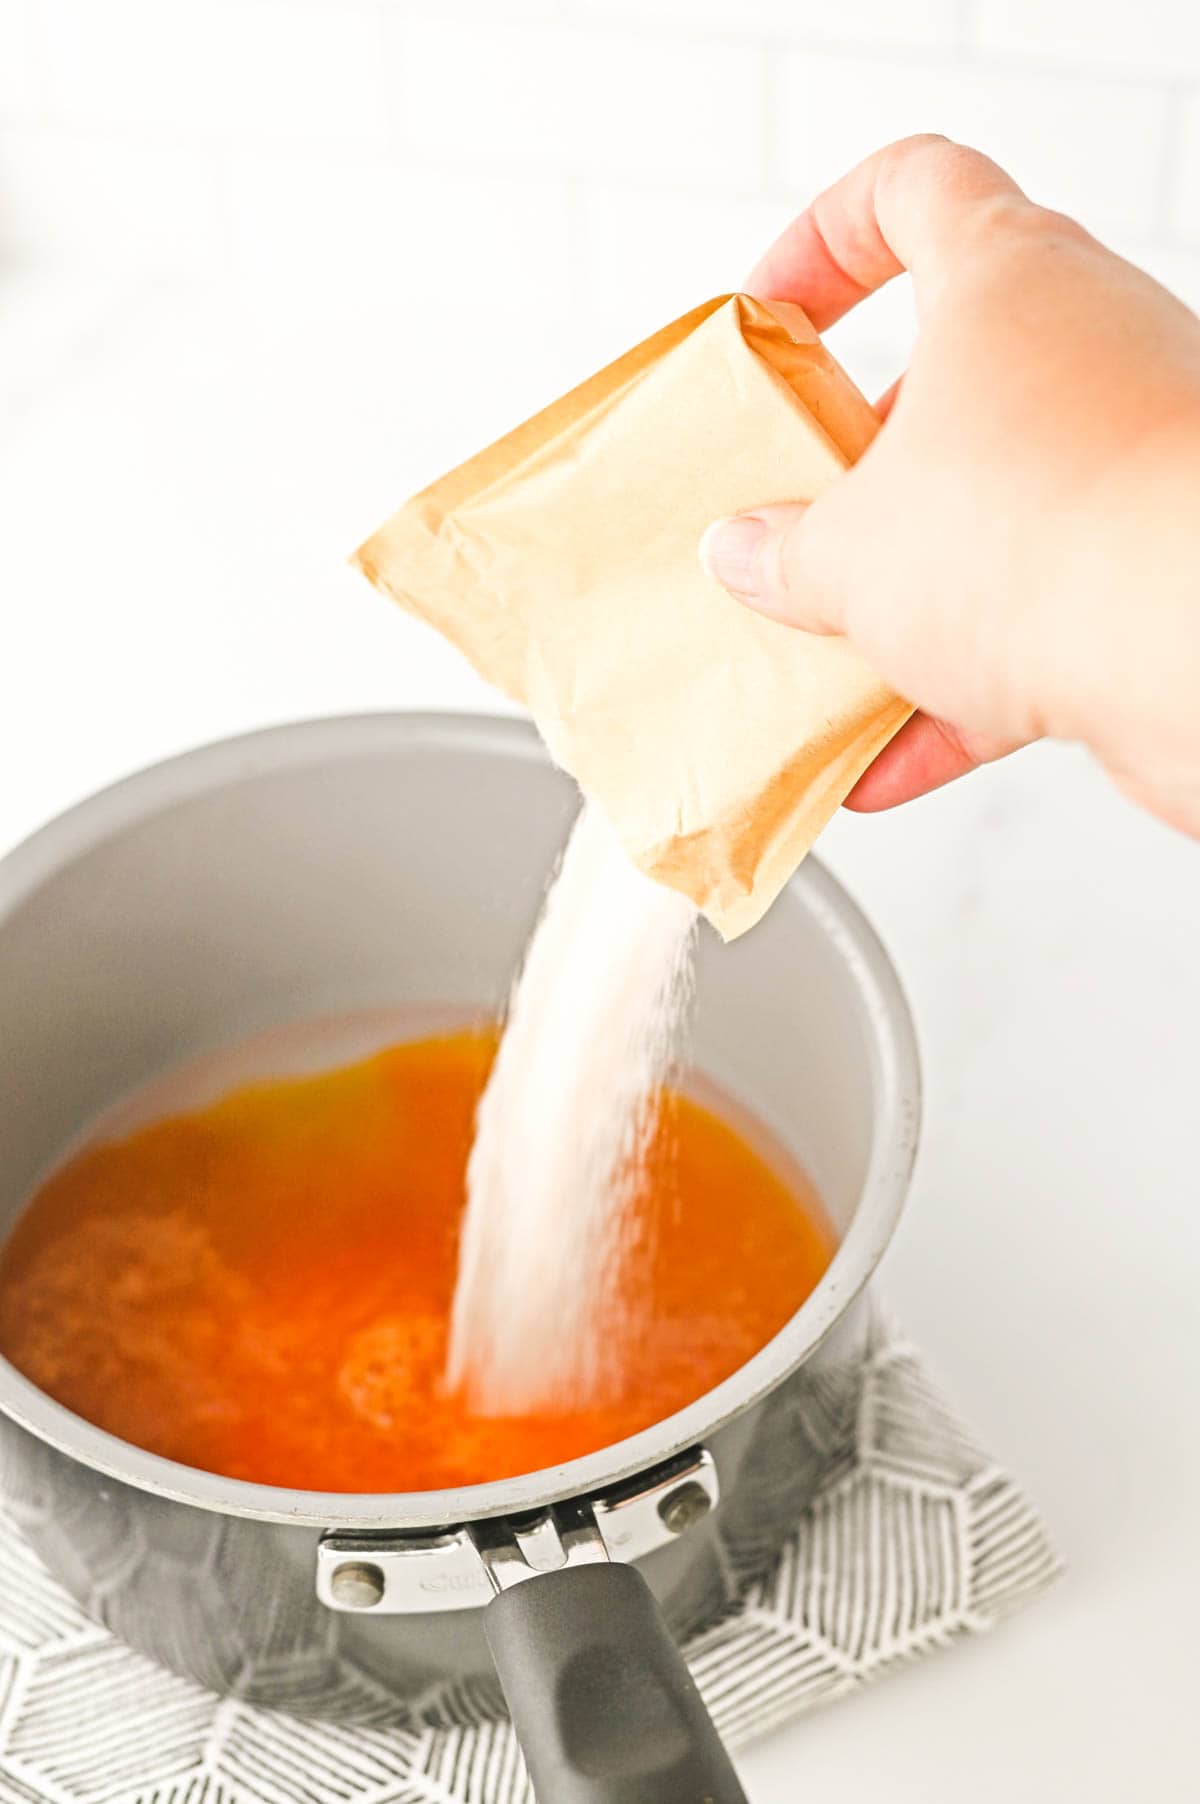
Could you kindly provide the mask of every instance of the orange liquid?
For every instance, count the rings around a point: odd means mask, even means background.
[[[201,1110],[169,1117],[78,1153],[40,1188],[0,1253],[0,1350],[39,1387],[89,1421],[162,1456],[237,1478],[315,1490],[395,1492],[467,1484],[544,1468],[614,1442],[673,1413],[734,1371],[779,1330],[819,1280],[833,1249],[816,1197],[795,1169],[788,1179],[715,1114],[682,1096],[668,1095],[633,1210],[633,1230],[613,1318],[613,1385],[605,1406],[509,1419],[475,1417],[441,1383],[473,1114],[494,1050],[494,1036],[463,1031],[401,1044],[334,1072],[254,1083]]]

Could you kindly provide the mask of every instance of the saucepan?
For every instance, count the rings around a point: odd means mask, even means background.
[[[687,1804],[742,1796],[680,1657],[675,1639],[730,1598],[732,1586],[767,1564],[829,1463],[848,1443],[871,1320],[866,1286],[903,1206],[917,1134],[920,1084],[911,1021],[890,962],[859,912],[816,859],[808,860],[761,925],[731,947],[703,938],[689,1063],[758,1119],[816,1180],[840,1245],[825,1277],[780,1333],[739,1371],[685,1409],[620,1443],[549,1470],[450,1491],[355,1495],[287,1490],[228,1479],[153,1456],[77,1418],[0,1360],[0,1451],[5,1499],[46,1564],[88,1611],[136,1648],[211,1688],[292,1711],[347,1718],[420,1704],[422,1722],[509,1706],[545,1804]],[[498,1013],[579,798],[524,724],[488,717],[408,714],[311,721],[215,744],[144,771],[76,807],[0,861],[0,1233],[86,1125],[171,1068],[292,1022],[426,1008]]]

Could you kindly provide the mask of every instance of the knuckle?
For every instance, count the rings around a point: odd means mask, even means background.
[[[985,160],[982,154],[940,133],[916,133],[897,140],[886,147],[883,154],[883,173],[888,176],[903,176],[907,180],[917,168],[944,181],[952,178],[961,170],[978,168]]]
[[[978,205],[963,233],[963,244],[1000,261],[1010,272],[1010,280],[1018,279],[1012,271],[1026,266],[1030,261],[1041,262],[1050,254],[1077,251],[1095,243],[1085,228],[1066,215],[1040,206],[1021,196],[997,195]]]
[[[1079,222],[1062,212],[1028,203],[1015,214],[1014,225],[1024,239],[1042,249],[1069,244],[1076,245],[1092,242],[1091,236]]]
[[[999,165],[980,150],[940,134],[919,134],[898,141],[884,151],[879,177],[883,183],[919,189],[942,202],[971,203],[972,210],[985,208],[988,204],[1010,206],[1024,199],[1019,188]]]
[[[760,575],[766,592],[777,597],[789,597],[792,593],[797,572],[796,533],[796,518],[790,512],[776,531],[769,534],[762,549]]]
[[[828,539],[825,498],[812,508],[801,510],[789,519],[774,545],[776,592],[787,598],[791,612],[804,624],[812,628],[823,628],[832,624],[838,613],[837,561],[826,555],[825,546]]]

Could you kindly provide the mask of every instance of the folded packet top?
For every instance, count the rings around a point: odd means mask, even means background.
[[[764,618],[736,603],[700,568],[696,546],[712,519],[772,502],[812,500],[865,450],[878,424],[874,410],[832,358],[799,307],[737,295],[716,298],[677,320],[403,505],[361,548],[353,560],[380,589],[457,645],[481,675],[530,711],[553,757],[608,815],[627,854],[646,874],[687,894],[727,940],[759,921],[852,786],[912,712],[841,637],[811,635]]]

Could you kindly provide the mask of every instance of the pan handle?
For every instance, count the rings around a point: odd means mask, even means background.
[[[642,1575],[631,1566],[609,1562],[593,1523],[594,1543],[577,1529],[570,1535],[566,1565],[541,1572],[523,1563],[512,1542],[479,1549],[497,1592],[484,1611],[484,1630],[539,1802],[554,1804],[747,1804],[745,1794],[680,1652]]]

